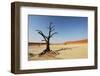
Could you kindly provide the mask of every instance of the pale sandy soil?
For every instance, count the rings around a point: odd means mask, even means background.
[[[37,55],[42,52],[45,48],[45,45],[41,45],[29,46],[29,50],[28,53],[33,55],[30,56],[30,54],[28,58],[30,60],[44,60],[59,59],[72,59],[87,58],[88,56],[88,47],[87,43],[83,44],[71,44],[63,45],[65,44],[57,45],[50,45],[51,50],[54,51],[55,51],[55,53],[51,52],[52,53],[48,53],[42,56]]]

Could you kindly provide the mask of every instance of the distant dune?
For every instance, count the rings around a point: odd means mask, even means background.
[[[63,44],[79,44],[88,43],[88,39],[85,39],[83,40],[72,41],[67,41]]]

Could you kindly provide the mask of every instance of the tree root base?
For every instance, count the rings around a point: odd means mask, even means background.
[[[41,56],[46,55],[51,56],[55,56],[59,54],[59,52],[50,50],[51,51],[45,51],[47,52],[44,51],[38,55]]]

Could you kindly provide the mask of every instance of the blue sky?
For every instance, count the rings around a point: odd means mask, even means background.
[[[48,35],[48,31],[47,27],[48,27],[50,22],[52,22],[55,27],[55,32],[58,32],[58,34],[54,35],[52,39],[51,38],[51,43],[62,43],[68,41],[73,41],[77,40],[86,39],[88,38],[88,18],[86,17],[82,17],[66,16],[45,16],[33,15],[29,15],[28,18],[28,24],[29,38],[28,37],[30,43],[31,42],[44,42],[41,40],[43,40],[42,36],[39,34],[38,34],[36,30],[40,30],[43,31],[44,34]]]

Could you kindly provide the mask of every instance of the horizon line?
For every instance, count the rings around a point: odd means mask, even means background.
[[[67,42],[71,42],[78,41],[87,40],[89,39],[81,39],[79,40],[72,40],[68,41],[70,40],[63,42],[56,43],[54,44],[59,44]],[[27,42],[30,43],[46,43],[44,42]],[[53,42],[52,42],[53,44],[55,43]]]

